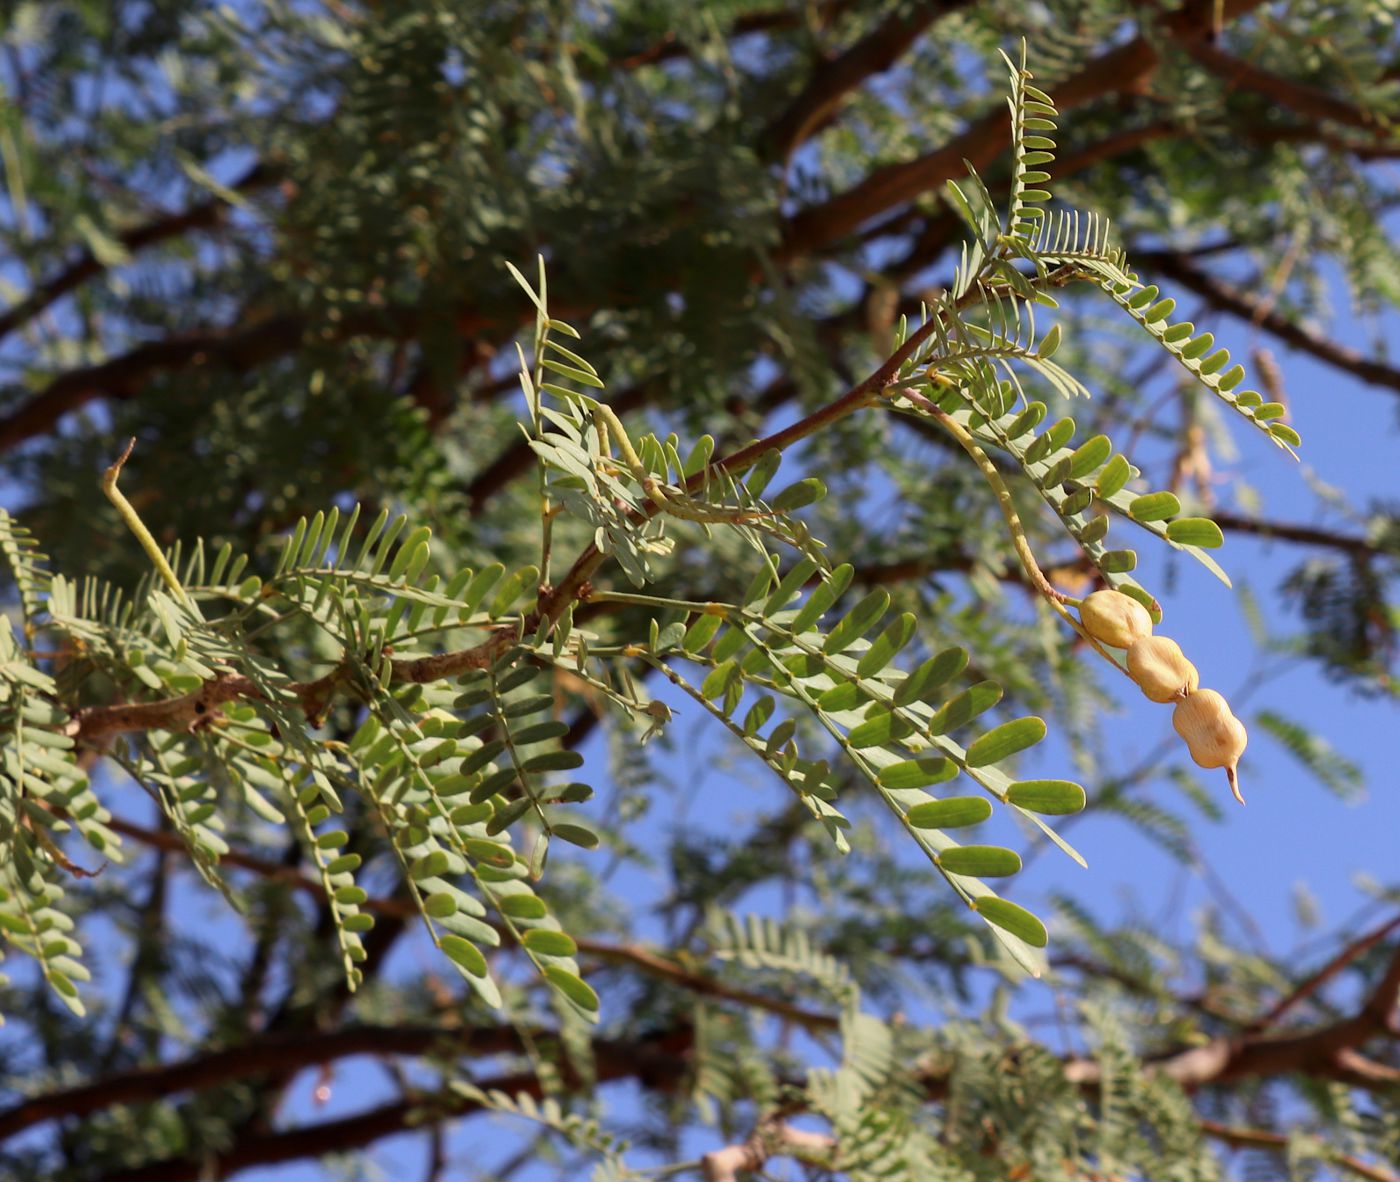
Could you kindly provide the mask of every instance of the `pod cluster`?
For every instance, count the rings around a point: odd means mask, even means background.
[[[1102,644],[1126,651],[1127,673],[1150,700],[1159,703],[1175,703],[1172,726],[1186,743],[1194,763],[1205,769],[1224,768],[1234,797],[1243,805],[1236,768],[1248,741],[1244,725],[1233,715],[1225,698],[1214,690],[1200,688],[1198,672],[1173,639],[1152,634],[1152,619],[1143,604],[1117,590],[1102,590],[1085,597],[1080,606],[1080,618],[1086,632]]]

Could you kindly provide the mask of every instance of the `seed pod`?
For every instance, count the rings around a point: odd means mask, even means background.
[[[1190,694],[1176,706],[1173,717],[1174,728],[1186,742],[1194,762],[1204,769],[1225,768],[1232,792],[1239,803],[1245,804],[1238,785],[1237,764],[1247,745],[1247,733],[1244,726],[1232,713],[1224,697],[1211,689],[1202,689]]]
[[[1144,606],[1136,600],[1116,590],[1106,589],[1089,594],[1080,604],[1080,617],[1086,631],[1096,640],[1115,648],[1127,649],[1137,641],[1151,635],[1152,619]]]
[[[1127,651],[1128,673],[1152,702],[1167,703],[1193,693],[1199,687],[1199,676],[1195,667],[1185,656],[1177,643],[1166,637],[1149,637],[1136,641]]]

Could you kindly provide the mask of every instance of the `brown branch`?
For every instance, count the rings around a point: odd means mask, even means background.
[[[833,117],[847,95],[871,77],[889,69],[929,27],[946,15],[968,6],[971,0],[921,0],[916,4],[897,9],[871,31],[837,56],[821,64],[789,107],[771,123],[762,137],[765,153],[769,159],[786,162],[795,150]]]
[[[820,1163],[829,1158],[836,1145],[835,1139],[829,1135],[803,1130],[782,1122],[763,1123],[747,1141],[706,1153],[701,1160],[701,1175],[705,1182],[736,1182],[740,1173],[760,1171],[772,1157],[789,1156],[802,1161]]]
[[[580,951],[609,962],[629,965],[653,977],[670,983],[697,995],[712,997],[759,1009],[809,1030],[836,1030],[840,1020],[834,1015],[805,1008],[784,1000],[728,984],[716,977],[688,969],[676,961],[663,957],[635,944],[615,945],[585,938],[576,941]]]
[[[780,255],[786,259],[800,256],[851,233],[867,220],[965,173],[967,162],[982,170],[1010,145],[1011,128],[1005,111],[998,107],[973,123],[960,135],[937,150],[915,160],[877,169],[856,185],[821,204],[798,212],[788,223]],[[1131,93],[1144,87],[1158,64],[1157,52],[1146,38],[1140,36],[1088,62],[1080,72],[1056,86],[1055,101],[1061,112],[1110,95]],[[1164,29],[1183,42],[1205,37],[1210,31],[1216,0],[1194,0],[1162,18]],[[1224,0],[1224,16],[1233,19],[1256,8],[1263,0]]]
[[[1362,1007],[1354,1015],[1314,1029],[1278,1037],[1254,1033],[1218,1037],[1202,1045],[1168,1053],[1150,1060],[1148,1067],[1188,1089],[1229,1083],[1240,1079],[1303,1073],[1374,1091],[1392,1088],[1400,1077],[1400,1071],[1360,1055],[1359,1048],[1375,1036],[1396,1036],[1395,1007],[1400,985],[1400,947],[1395,949],[1384,974]],[[1066,1077],[1077,1084],[1096,1084],[1102,1076],[1098,1062],[1089,1058],[1066,1061]]]
[[[482,1103],[465,1097],[437,1095],[392,1103],[337,1120],[276,1132],[257,1132],[241,1137],[230,1150],[194,1159],[165,1160],[108,1175],[103,1182],[194,1182],[209,1176],[224,1178],[249,1168],[311,1158],[358,1148],[395,1134],[415,1130],[482,1110]],[[594,1044],[596,1079],[600,1084],[632,1079],[651,1090],[672,1091],[687,1072],[686,1054],[692,1042],[689,1032],[679,1031],[640,1041],[599,1041]],[[483,1091],[497,1090],[513,1095],[524,1093],[538,1098],[544,1093],[539,1080],[533,1073],[519,1073],[478,1082]]]
[[[1400,369],[1366,357],[1357,351],[1293,321],[1264,305],[1264,297],[1238,287],[1199,268],[1182,255],[1167,251],[1145,251],[1132,255],[1134,264],[1160,273],[1199,295],[1215,308],[1257,325],[1288,345],[1310,354],[1333,367],[1352,374],[1366,382],[1400,392]]]
[[[580,936],[576,941],[580,953],[610,964],[624,965],[697,995],[715,998],[757,1008],[810,1030],[834,1030],[839,1024],[837,1016],[806,1008],[786,1000],[729,984],[718,977],[687,966],[674,957],[665,956],[636,943],[618,944]],[[322,902],[328,897],[323,882],[291,867],[233,848],[220,855],[220,864],[237,867],[284,884]],[[147,828],[121,818],[113,818],[106,824],[116,832],[161,851],[185,852],[185,844],[177,834]],[[363,911],[403,921],[417,919],[419,912],[408,898],[372,896],[359,905]]]
[[[1282,1153],[1287,1152],[1292,1142],[1290,1135],[1264,1130],[1228,1125],[1204,1118],[1200,1123],[1201,1130],[1205,1135],[1237,1148],[1253,1148]],[[1400,1176],[1378,1166],[1370,1165],[1351,1155],[1336,1153],[1327,1155],[1325,1160],[1371,1182],[1400,1182]]]
[[[0,420],[0,451],[9,450],[30,439],[51,430],[63,416],[100,397],[129,399],[137,395],[150,378],[165,371],[207,365],[241,371],[298,348],[305,328],[302,319],[292,316],[277,316],[232,333],[200,333],[148,343],[98,364],[63,373]]]
[[[167,372],[208,366],[240,373],[301,348],[310,325],[298,315],[282,314],[230,331],[193,333],[146,343],[100,363],[60,374],[0,420],[0,453],[53,429],[63,416],[99,398],[129,400],[139,395],[153,378]],[[361,335],[401,341],[415,335],[419,316],[414,308],[382,308],[344,317],[319,338],[319,343],[348,340]],[[468,334],[497,322],[464,310],[457,314],[457,329]]]
[[[1262,94],[1277,104],[1309,119],[1329,121],[1378,132],[1382,129],[1373,116],[1321,89],[1270,72],[1232,55],[1208,40],[1183,40],[1183,48],[1201,65],[1224,80],[1230,89],[1241,88]]]
[[[91,251],[86,251],[74,261],[0,315],[0,339],[32,320],[64,296],[107,269],[107,264],[100,262]],[[183,211],[163,216],[116,235],[117,240],[130,253],[195,230],[216,227],[224,221],[230,207],[222,197],[214,196],[191,206]],[[247,193],[276,182],[283,173],[279,167],[258,163],[229,186],[236,193]]]
[[[744,14],[737,17],[728,30],[727,39],[732,40],[741,37],[793,28],[810,18],[805,5]],[[610,67],[631,70],[689,55],[691,50],[674,31],[669,31],[650,45],[615,56],[609,62]],[[828,24],[854,5],[854,0],[828,0],[825,4],[816,7],[819,24]]]
[[[857,185],[820,204],[798,212],[788,221],[778,255],[787,260],[803,257],[823,245],[845,237],[869,219],[965,173],[967,163],[982,171],[1009,145],[1010,131],[1005,110],[995,110],[972,124],[966,131],[939,149],[910,162],[876,169]]]
[[[1360,556],[1372,556],[1385,552],[1375,543],[1361,535],[1338,533],[1327,529],[1294,523],[1273,521],[1243,516],[1226,511],[1212,511],[1211,517],[1227,532],[1249,534],[1268,540],[1278,540],[1333,549]]]
[[[251,679],[240,675],[221,675],[182,696],[151,702],[88,707],[75,711],[64,732],[83,745],[99,745],[113,734],[137,731],[160,730],[182,732],[217,723],[216,708],[234,700],[261,700],[262,693]],[[488,668],[511,646],[513,631],[497,629],[488,640],[470,648],[416,658],[392,659],[392,682],[406,684],[420,684],[446,679],[470,670]],[[307,718],[319,718],[334,695],[348,684],[351,667],[347,662],[314,681],[289,684],[284,689],[287,700],[294,698]]]
[[[0,1138],[10,1137],[36,1124],[64,1117],[81,1117],[114,1105],[147,1103],[167,1099],[180,1092],[206,1090],[251,1077],[294,1071],[354,1055],[422,1056],[433,1053],[469,1054],[487,1056],[519,1051],[521,1036],[510,1026],[455,1030],[438,1026],[357,1025],[329,1031],[313,1031],[260,1037],[254,1041],[171,1064],[156,1065],[98,1079],[92,1083],[37,1096],[0,1111]]]

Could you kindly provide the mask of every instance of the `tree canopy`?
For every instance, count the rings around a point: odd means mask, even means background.
[[[1343,798],[1364,778],[1310,709],[1250,709],[1258,683],[1308,670],[1341,702],[1393,701],[1400,530],[1393,504],[1311,472],[1292,408],[1330,394],[1292,381],[1297,359],[1388,403],[1400,381],[1384,345],[1400,300],[1395,226],[1400,8],[1377,0],[712,0],[46,0],[5,6],[0,103],[0,452],[4,465],[0,739],[0,1164],[17,1180],[156,1182],[342,1166],[366,1178],[389,1141],[392,1176],[635,1179],[1214,1179],[1400,1178],[1400,919],[1387,881],[1353,919],[1292,949],[1237,938],[1229,866],[1209,866],[1195,836],[1252,793],[1251,759],[1269,741]],[[1111,906],[1081,834],[1107,816],[1166,852],[1217,892],[1187,938]],[[1281,580],[1237,592],[1255,630],[1230,655],[1188,642],[1197,571],[1227,587],[1262,539],[1288,552]],[[1020,874],[1033,858],[1082,865],[1071,891]],[[1355,420],[1319,414],[1323,447],[1363,449]],[[1314,519],[1271,511],[1279,487],[1317,501]],[[1229,666],[1247,649],[1269,659],[1243,683]]]

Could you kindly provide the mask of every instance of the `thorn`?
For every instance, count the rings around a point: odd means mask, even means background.
[[[123,451],[114,463],[105,471],[103,484],[105,488],[114,487],[124,465],[130,457],[136,443],[136,437],[132,436],[128,441]]]

